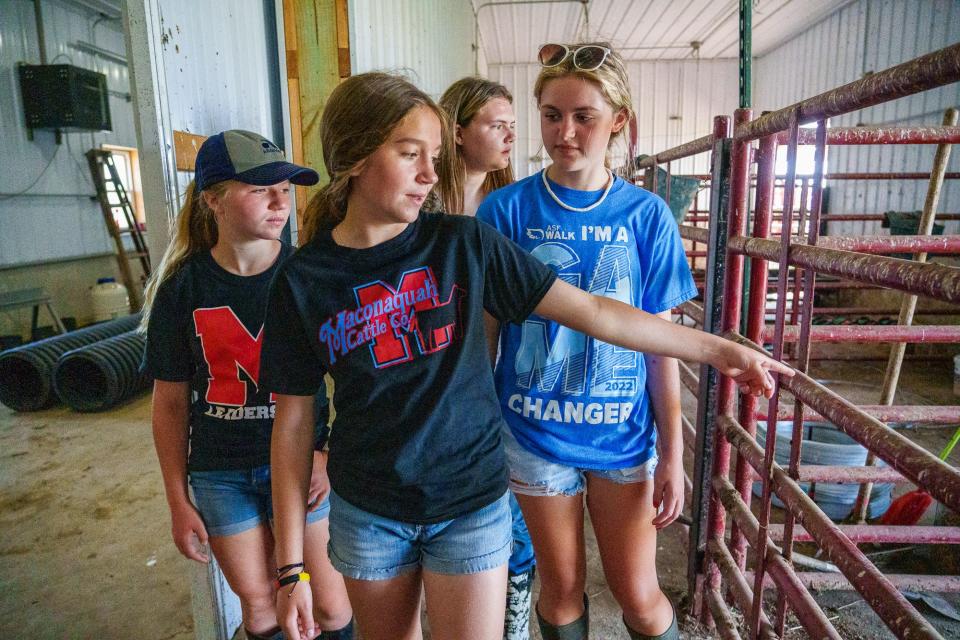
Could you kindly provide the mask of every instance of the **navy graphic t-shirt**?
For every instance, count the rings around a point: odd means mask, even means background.
[[[172,382],[190,381],[190,450],[187,468],[191,471],[245,469],[269,463],[269,450],[275,406],[272,397],[258,382],[263,320],[270,282],[280,263],[293,252],[291,247],[284,245],[273,266],[262,273],[252,276],[240,276],[227,271],[217,264],[209,252],[202,252],[187,259],[179,270],[161,285],[152,308],[142,369],[152,378]],[[324,429],[326,421],[320,416]]]
[[[485,309],[502,322],[522,322],[535,308],[555,280],[554,272],[490,227],[470,217],[423,214],[395,238],[366,250],[337,246],[326,229],[281,266],[272,286],[264,329],[260,376],[262,387],[286,395],[313,395],[328,371],[335,381],[334,402],[337,413],[330,440],[329,476],[334,490],[347,501],[372,513],[412,523],[432,523],[459,516],[494,502],[507,488],[507,474],[500,436],[502,421],[481,321]]]

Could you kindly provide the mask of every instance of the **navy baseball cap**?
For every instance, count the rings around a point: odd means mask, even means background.
[[[199,149],[195,164],[195,187],[200,191],[225,180],[236,180],[250,185],[267,186],[287,180],[296,185],[310,186],[319,182],[319,175],[315,170],[288,162],[282,150],[269,140],[253,132],[242,130],[228,130],[207,138]]]

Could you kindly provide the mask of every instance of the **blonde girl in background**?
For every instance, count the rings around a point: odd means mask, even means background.
[[[512,94],[501,84],[478,77],[466,77],[455,82],[443,93],[439,104],[445,114],[452,141],[441,150],[438,167],[438,181],[424,210],[474,216],[483,199],[491,192],[514,182],[514,176],[510,156],[516,136]]]
[[[142,367],[154,380],[152,427],[171,516],[174,542],[185,557],[200,562],[210,561],[202,547],[208,543],[232,590],[239,598],[247,637],[281,639],[275,608],[275,581],[297,567],[275,567],[271,517],[269,448],[275,407],[272,395],[258,384],[262,328],[269,284],[280,262],[293,251],[279,239],[290,212],[290,184],[310,185],[319,181],[316,171],[286,162],[283,152],[270,141],[250,131],[229,130],[207,138],[197,153],[195,180],[189,185],[174,237],[147,288],[143,326],[148,338]],[[328,502],[324,454],[312,448],[325,440],[326,421],[321,419],[310,451],[314,471],[304,503],[305,549],[316,586],[311,604],[325,640],[352,639],[351,613],[342,578],[326,559]]]
[[[466,77],[455,82],[444,92],[439,103],[447,117],[447,124],[453,140],[441,152],[438,168],[438,181],[424,210],[473,216],[482,201],[489,193],[514,182],[510,155],[515,137],[515,117],[512,104],[513,96],[502,84],[478,77]],[[531,611],[531,591],[535,574],[535,559],[531,540],[516,498],[511,493],[510,502],[513,525],[513,546],[508,569],[508,585],[503,640],[528,640]],[[494,340],[491,345],[491,359],[495,364],[498,346]]]
[[[585,587],[584,512],[589,511],[607,583],[622,610],[629,637],[673,640],[680,637],[673,607],[659,587],[655,564],[657,531],[674,521],[682,510],[684,494],[679,373],[675,352],[628,350],[569,329],[542,317],[532,316],[524,324],[503,326],[496,382],[508,430],[504,436],[513,490],[517,495],[533,539],[541,585],[537,616],[544,640],[586,640],[590,617]],[[669,322],[672,307],[697,295],[674,219],[662,199],[613,175],[606,159],[611,141],[623,132],[633,113],[628,81],[622,59],[607,43],[545,44],[538,55],[542,67],[534,85],[544,147],[553,162],[547,169],[490,195],[477,215],[559,272],[559,277],[591,293],[632,305]]]
[[[331,488],[329,557],[344,577],[361,636],[368,640],[411,640],[420,636],[419,605],[423,590],[434,640],[498,640],[502,637],[508,564],[512,543],[506,462],[501,441],[503,421],[494,386],[483,322],[484,312],[503,322],[521,323],[533,312],[632,349],[710,362],[753,393],[773,393],[772,373],[792,371],[757,352],[716,337],[675,325],[613,300],[589,295],[557,278],[554,271],[472,216],[421,213],[424,201],[437,180],[435,167],[443,142],[443,113],[430,98],[403,78],[383,73],[365,73],[346,79],[332,92],[322,115],[320,133],[328,182],[311,202],[304,231],[308,242],[277,269],[267,306],[260,372],[261,387],[279,394],[271,451],[278,564],[304,563],[303,521],[310,481],[312,442],[311,406],[326,372],[334,378],[337,415],[331,434],[328,470]],[[314,626],[310,582],[297,581],[282,587],[277,596],[279,621],[290,640],[306,638]]]

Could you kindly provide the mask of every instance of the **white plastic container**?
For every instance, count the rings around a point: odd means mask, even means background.
[[[130,311],[129,304],[129,298],[127,290],[122,284],[116,282],[114,278],[99,278],[96,285],[90,287],[94,316],[94,323],[113,319],[129,315]]]

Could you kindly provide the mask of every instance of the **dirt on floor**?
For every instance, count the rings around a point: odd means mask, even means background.
[[[149,400],[146,396],[102,414],[79,414],[64,408],[19,414],[0,405],[0,632],[2,636],[46,639],[105,639],[186,640],[193,637],[189,566],[170,542],[167,509],[149,427]],[[897,404],[959,404],[952,392],[952,366],[948,361],[907,361]],[[883,374],[884,361],[815,363],[814,374],[843,395],[861,404],[875,404]],[[880,640],[894,637],[854,592],[834,592],[817,595],[845,639]],[[626,638],[618,609],[604,581],[593,535],[588,526],[588,593],[591,599],[591,638]],[[664,590],[676,604],[686,601],[686,529],[675,524],[659,535],[658,570]],[[956,548],[940,547],[890,553],[882,569],[888,573],[958,572]],[[929,451],[939,452],[954,429],[922,428],[906,432]],[[922,605],[917,606],[945,638],[960,638],[960,625]],[[686,618],[683,637],[694,639],[714,637],[709,631]],[[788,639],[807,637],[794,620],[787,619]],[[688,413],[695,409],[691,396],[683,400]],[[960,449],[949,460],[954,464],[960,463]],[[946,598],[960,609],[955,595]],[[531,637],[540,640],[535,627]]]
[[[0,405],[0,636],[50,639],[141,638],[156,640],[186,640],[193,637],[188,566],[170,541],[167,509],[150,430],[148,396],[102,414],[79,414],[64,408],[17,414]]]

